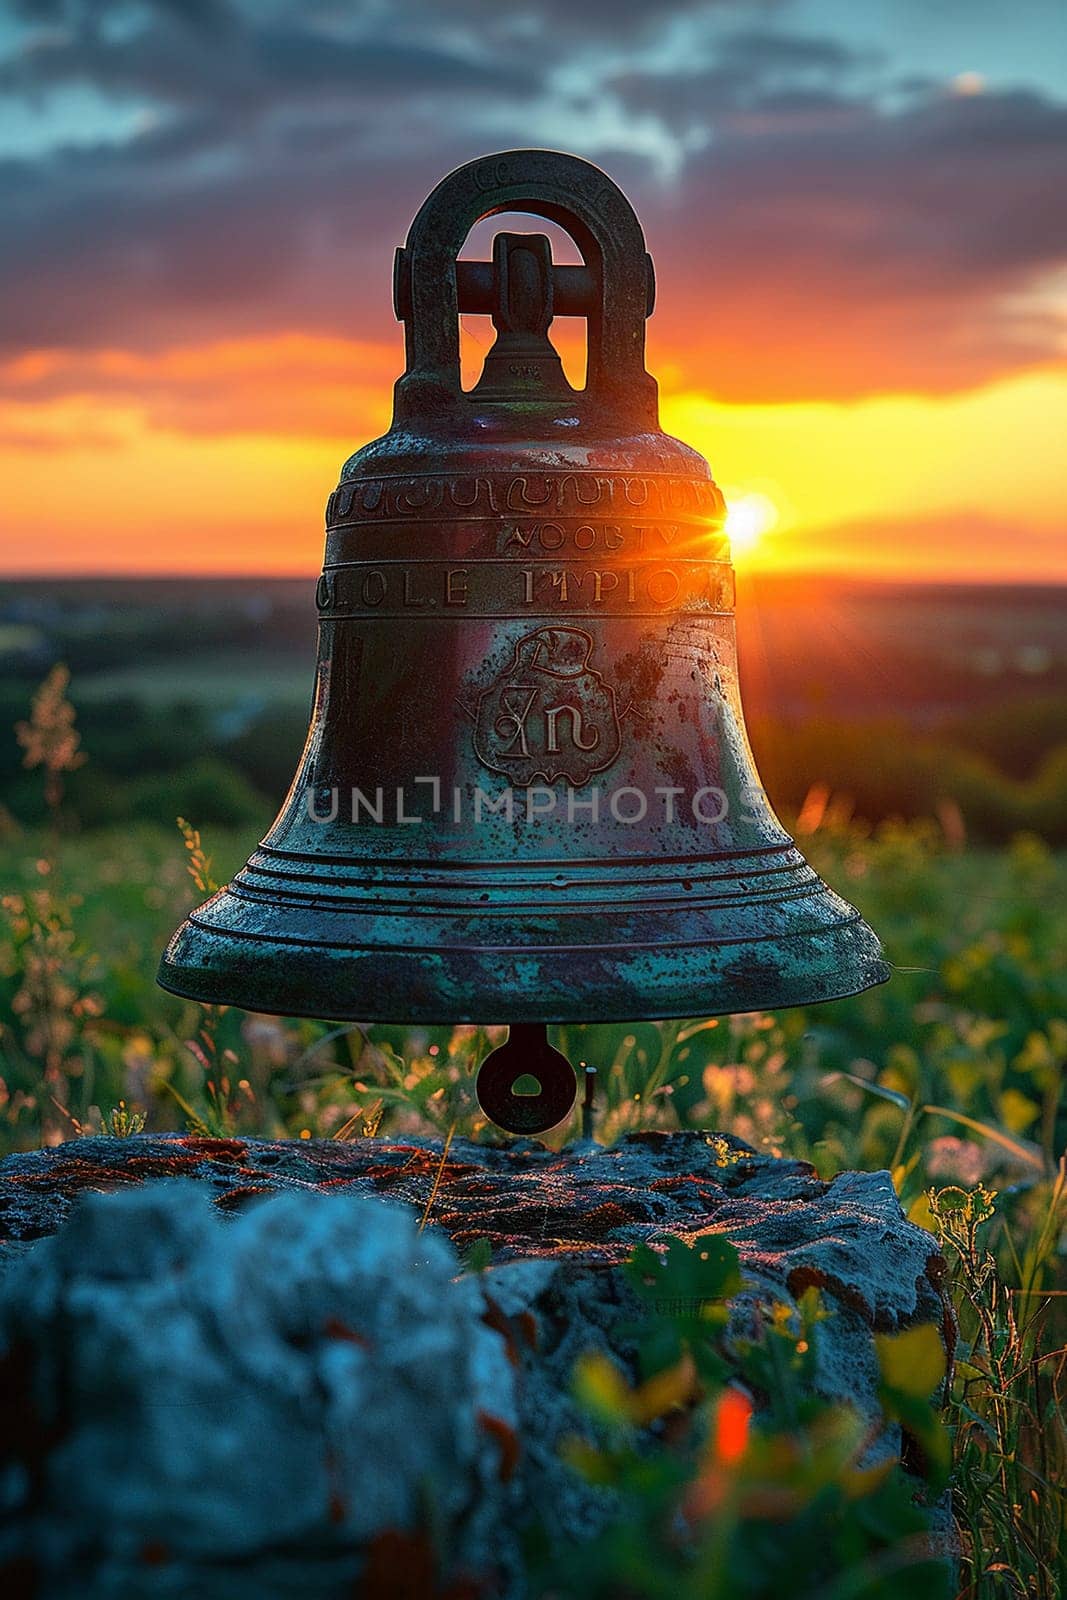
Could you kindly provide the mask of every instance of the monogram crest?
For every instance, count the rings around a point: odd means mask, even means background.
[[[479,698],[474,736],[474,749],[486,768],[506,775],[515,786],[528,786],[538,777],[551,784],[563,777],[577,787],[613,762],[622,743],[615,691],[589,663],[595,640],[581,629],[545,626],[518,640],[511,661]]]

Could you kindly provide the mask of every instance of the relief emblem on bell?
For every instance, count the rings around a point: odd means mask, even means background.
[[[526,787],[539,778],[550,784],[562,779],[579,788],[593,775],[609,767],[619,752],[621,736],[615,691],[590,662],[595,642],[590,634],[577,628],[546,626],[527,634],[516,643],[512,659],[479,698],[474,735],[474,751],[487,769],[504,774],[514,786]]]

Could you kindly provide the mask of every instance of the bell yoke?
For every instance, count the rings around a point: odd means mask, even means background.
[[[550,151],[519,151],[471,162],[444,180],[422,205],[395,263],[395,308],[405,327],[406,355],[389,432],[351,456],[327,505],[326,556],[318,586],[319,650],[313,714],[298,772],[277,820],[239,875],[180,926],[161,961],[160,983],[182,996],[259,1011],[365,1021],[516,1024],[508,1041],[483,1064],[477,1089],[485,1113],[514,1132],[542,1132],[571,1113],[576,1087],[568,1063],[546,1043],[545,1024],[710,1015],[831,1000],[882,982],[889,974],[874,932],[806,863],[763,796],[745,731],[737,678],[733,582],[721,495],[702,456],[659,429],[656,384],[644,367],[644,329],[654,298],[653,270],[636,214],[618,187],[591,163]],[[456,259],[473,224],[501,211],[534,213],[566,229],[584,264],[555,266],[544,235],[498,233],[491,263]],[[488,312],[497,334],[476,385],[461,387],[458,316]],[[573,389],[548,336],[554,316],[583,316],[587,325],[587,383]],[[514,1085],[528,1073],[541,1091],[523,1095]]]

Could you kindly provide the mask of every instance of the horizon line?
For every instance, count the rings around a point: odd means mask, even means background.
[[[743,563],[734,567],[738,580],[824,580],[881,585],[900,584],[913,587],[952,587],[1067,588],[1067,572],[1014,575],[948,572],[915,573],[880,570],[870,572],[838,567],[751,567]],[[261,572],[253,570],[215,571],[211,570],[163,571],[128,569],[0,572],[0,584],[119,582],[288,583],[317,581],[321,568],[287,572]]]

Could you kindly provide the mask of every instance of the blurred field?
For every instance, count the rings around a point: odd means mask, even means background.
[[[309,690],[296,662],[273,661],[262,652],[237,650],[207,650],[190,660],[177,659],[109,669],[91,674],[80,683],[79,694],[82,704],[91,707],[117,701],[130,701],[163,712],[175,706],[197,706],[211,714],[258,715],[264,707],[307,710]]]

